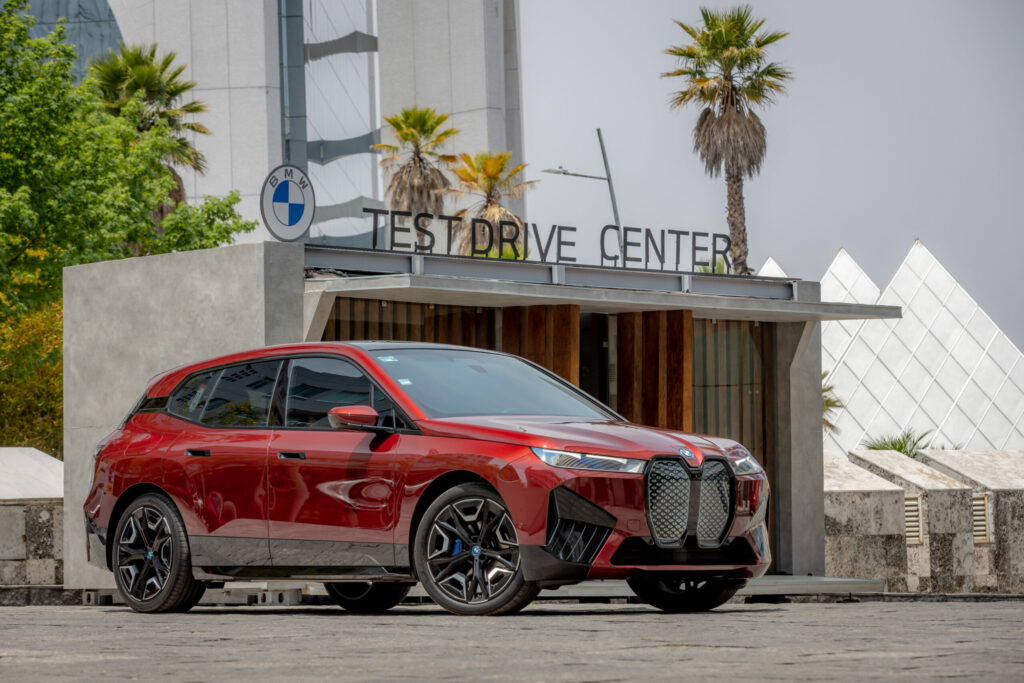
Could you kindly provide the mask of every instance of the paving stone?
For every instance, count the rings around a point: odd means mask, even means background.
[[[368,680],[743,680],[851,679],[930,680],[943,676],[980,680],[1019,680],[1024,666],[1024,636],[1020,616],[1024,602],[958,602],[731,604],[710,613],[667,615],[641,605],[580,605],[536,603],[517,616],[494,618],[453,617],[434,606],[399,607],[383,615],[354,615],[332,607],[200,607],[187,614],[139,615],[123,607],[0,607],[0,677],[9,680],[138,678],[184,680],[237,680],[256,681],[345,679]],[[139,643],[158,644],[156,651]]]

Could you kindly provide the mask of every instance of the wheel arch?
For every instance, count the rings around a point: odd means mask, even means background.
[[[455,470],[443,474],[435,478],[427,487],[418,500],[411,521],[408,541],[410,566],[415,572],[415,565],[413,558],[415,540],[420,522],[428,507],[445,492],[456,486],[469,483],[479,483],[498,493],[496,487],[484,477],[478,473],[466,470]]]
[[[145,494],[154,493],[160,494],[167,498],[172,506],[177,509],[172,497],[164,490],[157,485],[150,482],[142,482],[133,485],[126,489],[118,498],[111,512],[110,520],[107,530],[107,535],[105,551],[107,569],[113,572],[112,561],[112,550],[114,543],[114,537],[122,515],[129,505],[135,500]]]

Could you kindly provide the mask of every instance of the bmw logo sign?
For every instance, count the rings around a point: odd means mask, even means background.
[[[266,178],[261,193],[261,209],[264,222],[271,234],[276,238],[283,241],[295,241],[304,236],[308,231],[315,213],[315,198],[312,184],[304,171],[296,166],[286,164],[276,167]]]
[[[687,461],[691,463],[696,461],[696,457],[691,449],[687,447],[682,447],[678,449],[679,454]]]

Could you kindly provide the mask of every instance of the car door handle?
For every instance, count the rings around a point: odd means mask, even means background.
[[[297,460],[303,460],[307,458],[304,452],[278,452],[278,458],[284,460],[290,459]]]
[[[210,457],[211,453],[210,450],[204,449],[185,449],[185,455],[189,457]]]

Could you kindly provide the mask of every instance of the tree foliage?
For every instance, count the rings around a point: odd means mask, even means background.
[[[535,184],[537,180],[521,181],[518,176],[526,167],[525,163],[509,168],[510,152],[503,152],[494,154],[485,152],[474,155],[461,154],[459,158],[463,163],[455,171],[459,186],[441,192],[478,197],[478,201],[469,207],[461,210],[454,215],[464,218],[458,249],[459,253],[470,254],[472,240],[472,232],[467,225],[466,217],[482,218],[490,223],[495,231],[500,230],[501,221],[513,222],[520,227],[520,238],[516,241],[517,249],[522,255],[524,227],[523,222],[502,204],[503,199],[519,197]],[[483,244],[484,238],[479,234],[476,239]]]
[[[836,413],[845,408],[844,402],[840,399],[835,390],[834,385],[826,381],[828,374],[827,372],[822,372],[822,428],[825,433],[840,433],[839,429],[832,421]]]
[[[385,117],[385,121],[398,141],[397,145],[381,143],[371,147],[387,155],[379,164],[390,176],[387,192],[393,209],[410,212],[414,215],[423,212],[439,215],[443,213],[444,198],[441,193],[452,185],[443,170],[456,160],[454,156],[441,152],[440,147],[460,132],[454,128],[443,128],[448,118],[448,114],[439,114],[432,108],[406,108],[396,115]]]
[[[210,134],[210,129],[188,117],[207,111],[207,104],[197,100],[179,103],[180,99],[196,86],[195,82],[180,79],[186,65],[174,65],[177,54],[171,51],[158,58],[156,45],[127,45],[120,43],[118,50],[110,49],[107,55],[90,62],[89,72],[104,108],[112,116],[123,116],[139,95],[144,103],[142,111],[134,116],[139,132],[148,131],[160,123],[164,123],[174,140],[174,144],[168,151],[168,157],[172,162],[202,172],[206,167],[205,157],[197,150],[189,137],[189,133]]]
[[[775,95],[785,93],[785,83],[792,75],[784,66],[767,60],[767,48],[789,34],[785,32],[761,31],[766,20],[754,18],[750,6],[740,6],[727,10],[701,9],[702,25],[697,26],[675,21],[692,42],[685,45],[670,47],[665,53],[678,59],[680,67],[661,76],[682,79],[682,89],[672,95],[669,102],[673,108],[694,105],[701,109],[693,132],[694,150],[701,158],[709,175],[716,177],[724,171],[728,184],[728,218],[730,229],[732,266],[737,273],[747,274],[747,242],[742,189],[743,179],[759,172],[766,153],[766,129],[752,107],[770,105]]]
[[[76,51],[64,41],[63,26],[40,38],[28,37],[33,18],[26,14],[26,0],[5,0],[0,6],[0,148],[0,321],[59,298],[62,267],[87,262],[210,246],[227,242],[233,233],[251,230],[256,223],[242,220],[232,208],[238,196],[216,201],[209,208],[191,207],[169,226],[155,224],[156,208],[166,202],[176,183],[163,162],[180,146],[176,133],[161,116],[154,119],[141,91],[125,98],[114,116],[105,112],[94,80],[75,86],[71,70]]]
[[[62,423],[62,304],[57,300],[0,327],[0,440],[0,444],[33,447],[60,458],[63,446]]]

